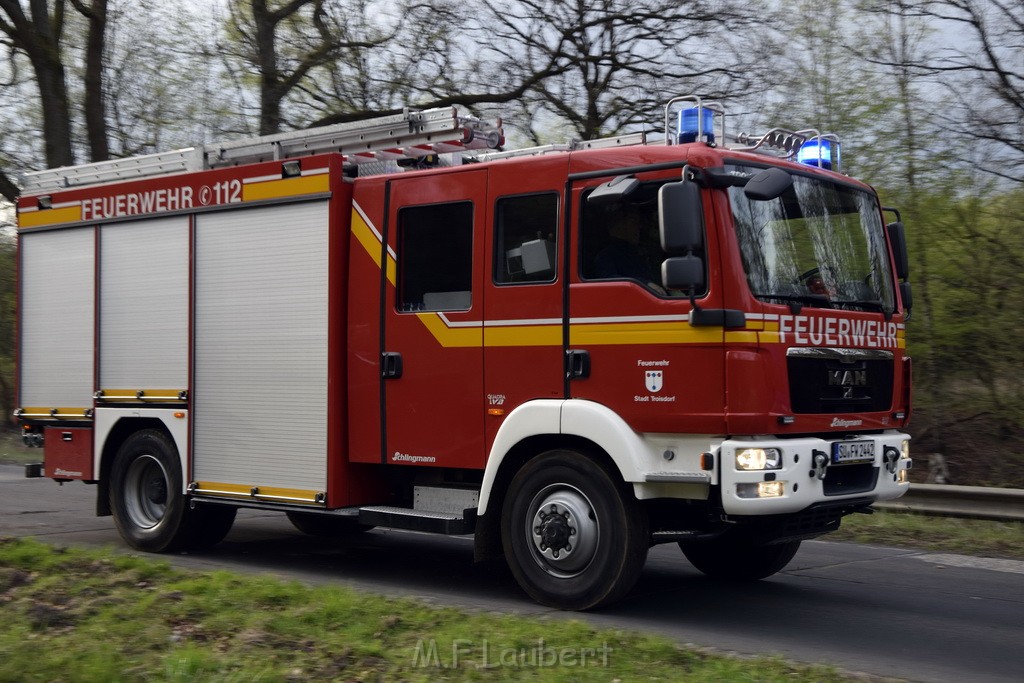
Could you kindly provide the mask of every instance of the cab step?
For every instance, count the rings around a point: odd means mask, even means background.
[[[359,523],[368,525],[448,535],[460,535],[472,533],[475,529],[476,509],[467,509],[462,514],[388,506],[366,506],[359,508]]]

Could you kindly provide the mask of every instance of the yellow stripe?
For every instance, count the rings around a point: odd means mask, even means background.
[[[102,389],[102,395],[98,400],[115,401],[137,401],[156,400],[175,401],[184,400],[178,398],[182,389]],[[138,399],[137,395],[140,390],[144,398]]]
[[[310,504],[317,504],[316,498],[321,492],[277,487],[268,487],[239,484],[233,484],[214,482],[196,482],[197,487],[196,493],[203,495],[224,495],[251,498],[259,500],[261,496],[300,499],[299,501],[288,501],[291,502],[306,502]],[[259,494],[253,497],[252,492],[255,487]]]
[[[18,219],[19,227],[24,228],[28,228],[53,225],[63,223],[79,222],[82,220],[81,211],[81,205],[53,209],[49,209],[19,213]]]
[[[444,347],[452,348],[479,347],[483,345],[483,327],[467,327],[449,328],[437,313],[417,313],[416,315],[440,344]]]
[[[92,408],[70,407],[25,407],[20,409],[19,416],[27,418],[78,419],[86,419],[86,412]],[[54,410],[57,412],[51,414]]]
[[[382,245],[380,240],[360,214],[353,209],[352,216],[352,233],[378,267],[381,267],[380,257]],[[389,254],[387,258],[387,279],[392,285],[396,284],[397,265],[393,257]]]
[[[726,331],[725,336],[725,343],[744,344],[756,344],[758,341],[758,332],[756,331]]]
[[[570,345],[665,344],[714,344],[722,342],[722,330],[714,328],[694,328],[684,321],[679,322],[586,324],[573,324],[570,328]]]
[[[243,202],[290,197],[310,194],[323,193],[329,191],[329,174],[319,174],[292,178],[252,183],[248,183],[243,186],[242,198]]]

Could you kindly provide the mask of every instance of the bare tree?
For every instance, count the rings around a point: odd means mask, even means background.
[[[1018,0],[919,0],[919,11],[935,18],[951,23],[952,31],[960,39],[949,43],[927,67],[951,76],[961,75],[967,77],[953,80],[948,89],[950,95],[960,106],[958,115],[949,122],[954,132],[991,145],[995,158],[982,166],[988,173],[1024,184],[1024,63],[1020,58],[1024,51],[1024,5]]]
[[[104,83],[105,42],[107,28],[108,0],[70,0],[75,8],[88,22],[84,61],[84,114],[91,161],[106,161],[110,156]]]
[[[341,50],[358,46],[368,47],[373,44],[343,39],[336,29],[345,13],[345,6],[332,0],[230,0],[229,5],[229,28],[237,39],[234,57],[251,66],[259,77],[259,134],[278,133],[285,122],[282,110],[285,99],[304,83],[312,71],[329,64],[337,58]]]
[[[730,45],[729,29],[755,24],[763,9],[756,1],[743,6],[727,1],[710,4],[687,0],[658,0],[640,3],[629,0],[565,1],[523,0],[512,3],[487,2],[495,37],[507,46],[522,46],[512,53],[511,71],[522,79],[554,64],[559,67],[532,87],[527,105],[536,111],[545,111],[567,121],[575,136],[586,139],[622,132],[626,128],[649,120],[650,113],[674,95],[696,93],[716,97],[726,96],[740,84],[750,82],[754,63],[764,57],[760,38],[752,33],[742,51]]]
[[[661,0],[639,3],[628,0],[516,0],[509,2],[485,1],[468,14],[465,3],[442,0],[413,0],[403,8],[403,19],[385,50],[346,51],[328,68],[332,77],[309,84],[310,92],[326,111],[314,123],[325,124],[365,118],[370,112],[393,113],[406,104],[426,107],[461,105],[477,111],[493,110],[497,104],[510,104],[521,113],[507,122],[538,142],[556,129],[566,137],[589,138],[616,133],[649,120],[651,112],[682,91],[721,97],[738,83],[752,81],[752,64],[764,57],[762,38],[747,39],[742,50],[730,43],[735,37],[726,30],[760,21],[758,2],[741,9],[729,0],[715,4],[713,13],[702,2]],[[737,55],[748,54],[747,64]]]
[[[57,0],[51,5],[45,0],[29,0],[29,14],[18,0],[0,0],[0,29],[6,36],[10,50],[27,55],[34,72],[40,97],[46,162],[50,167],[72,164],[73,160],[71,110],[65,66],[62,60],[61,43],[65,26],[65,0]]]

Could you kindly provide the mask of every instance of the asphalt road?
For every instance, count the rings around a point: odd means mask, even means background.
[[[847,670],[917,681],[1024,681],[1024,561],[995,560],[820,541],[806,542],[786,571],[756,584],[733,585],[709,581],[690,566],[674,545],[653,548],[639,583],[627,600],[601,611],[584,615],[560,613],[538,606],[521,592],[502,562],[473,564],[470,539],[376,530],[344,544],[308,538],[295,531],[282,514],[243,510],[227,540],[208,552],[167,557],[173,564],[189,568],[264,572],[313,583],[337,583],[388,595],[418,596],[432,603],[492,612],[583,618],[599,626],[659,633],[676,641],[728,652],[777,655],[795,661],[829,664]],[[0,465],[0,536],[32,536],[52,543],[108,546],[126,553],[110,518],[94,518],[95,488],[75,482],[60,487],[48,479],[25,480],[21,468]]]

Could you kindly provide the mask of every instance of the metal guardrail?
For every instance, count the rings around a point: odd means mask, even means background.
[[[951,517],[1005,521],[1024,521],[1024,489],[1010,489],[931,484],[911,484],[909,492],[897,500],[874,503],[875,508],[892,511]]]

